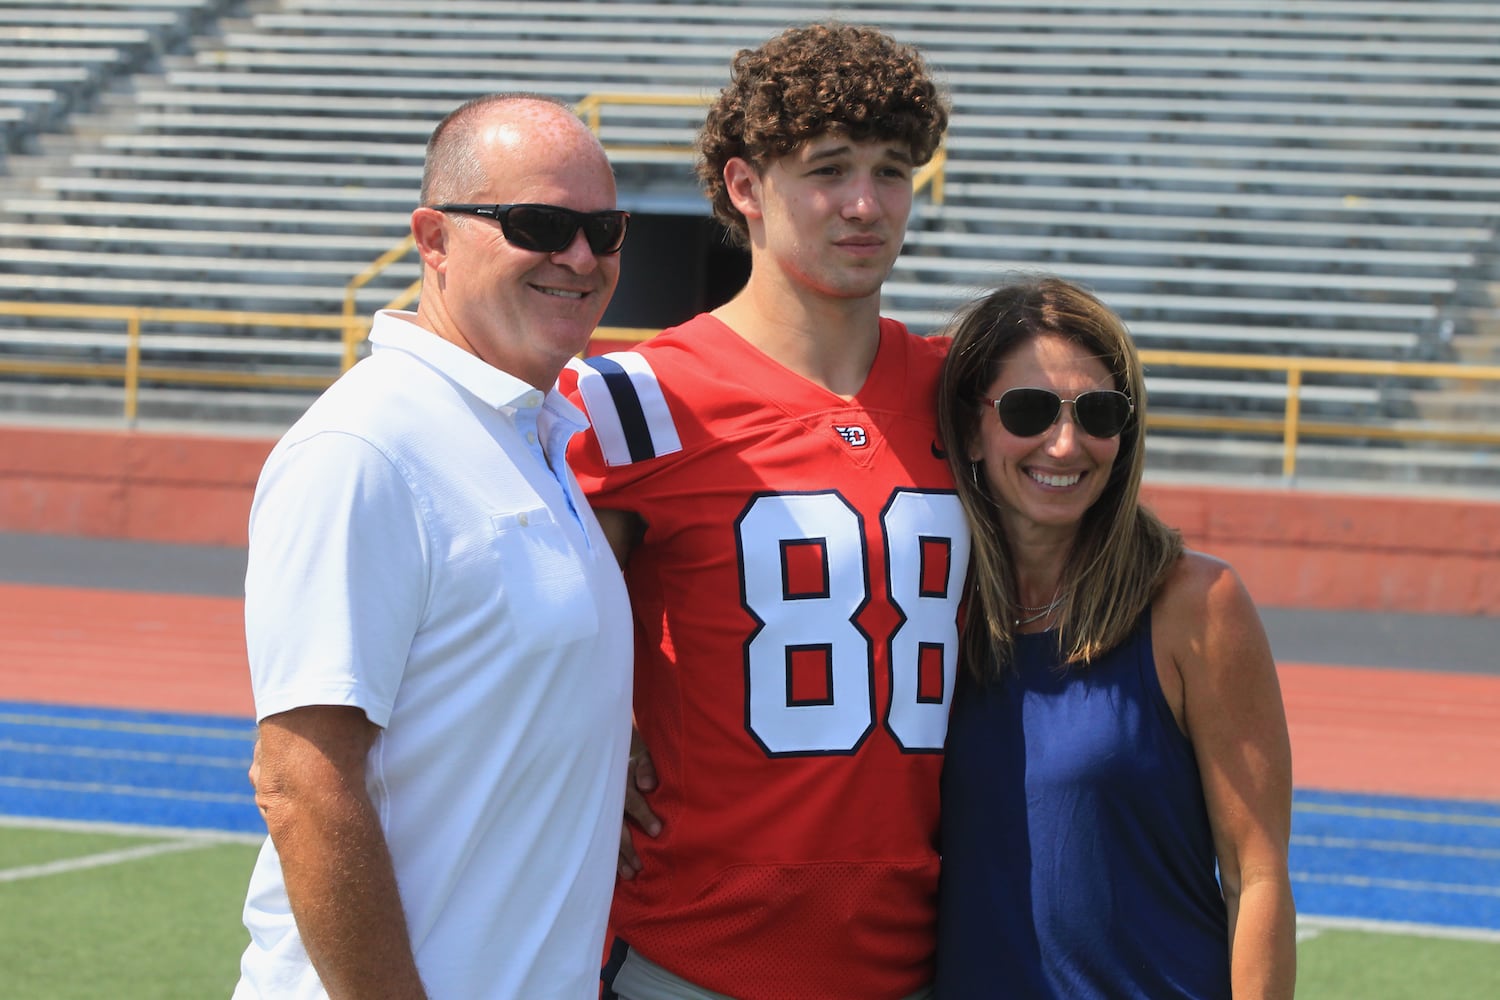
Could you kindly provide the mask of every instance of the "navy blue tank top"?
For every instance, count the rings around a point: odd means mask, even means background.
[[[1170,712],[1156,675],[1148,610],[1125,642],[1086,668],[1060,671],[1055,632],[1017,636],[1016,671],[982,686],[965,672],[954,696],[942,783],[941,872],[937,996],[946,1000],[985,998],[1225,998],[1231,997],[1226,913],[1216,874],[1216,859],[1195,754]]]

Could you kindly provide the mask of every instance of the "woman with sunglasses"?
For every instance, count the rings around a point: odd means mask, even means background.
[[[943,781],[938,996],[943,997],[1172,998],[1291,997],[1295,978],[1295,917],[1287,864],[1291,799],[1291,749],[1270,647],[1251,599],[1231,567],[1209,556],[1184,549],[1180,537],[1140,504],[1146,399],[1141,365],[1124,323],[1094,296],[1056,277],[1039,277],[1005,284],[960,315],[940,386],[939,426],[973,535],[961,671],[950,721]]]

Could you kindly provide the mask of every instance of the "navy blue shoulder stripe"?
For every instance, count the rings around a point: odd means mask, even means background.
[[[681,446],[671,414],[653,369],[639,353],[626,351],[573,360],[569,365],[577,373],[579,390],[607,465],[622,466],[680,451]]]

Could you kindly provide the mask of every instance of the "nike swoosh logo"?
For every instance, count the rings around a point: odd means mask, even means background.
[[[946,451],[940,448],[937,442],[933,441],[931,444],[931,452],[934,458],[944,461],[948,458]]]

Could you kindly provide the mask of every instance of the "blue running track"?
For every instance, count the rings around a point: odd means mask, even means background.
[[[36,817],[264,834],[265,829],[255,805],[247,776],[256,730],[250,719],[0,702],[0,815]]]
[[[246,776],[256,729],[249,719],[0,702],[0,815],[264,834]],[[1300,916],[1436,925],[1455,929],[1500,932],[1500,804],[1299,791],[1295,796],[1291,869]]]
[[[1403,922],[1500,931],[1500,804],[1302,791],[1295,794],[1290,865],[1299,914]]]

